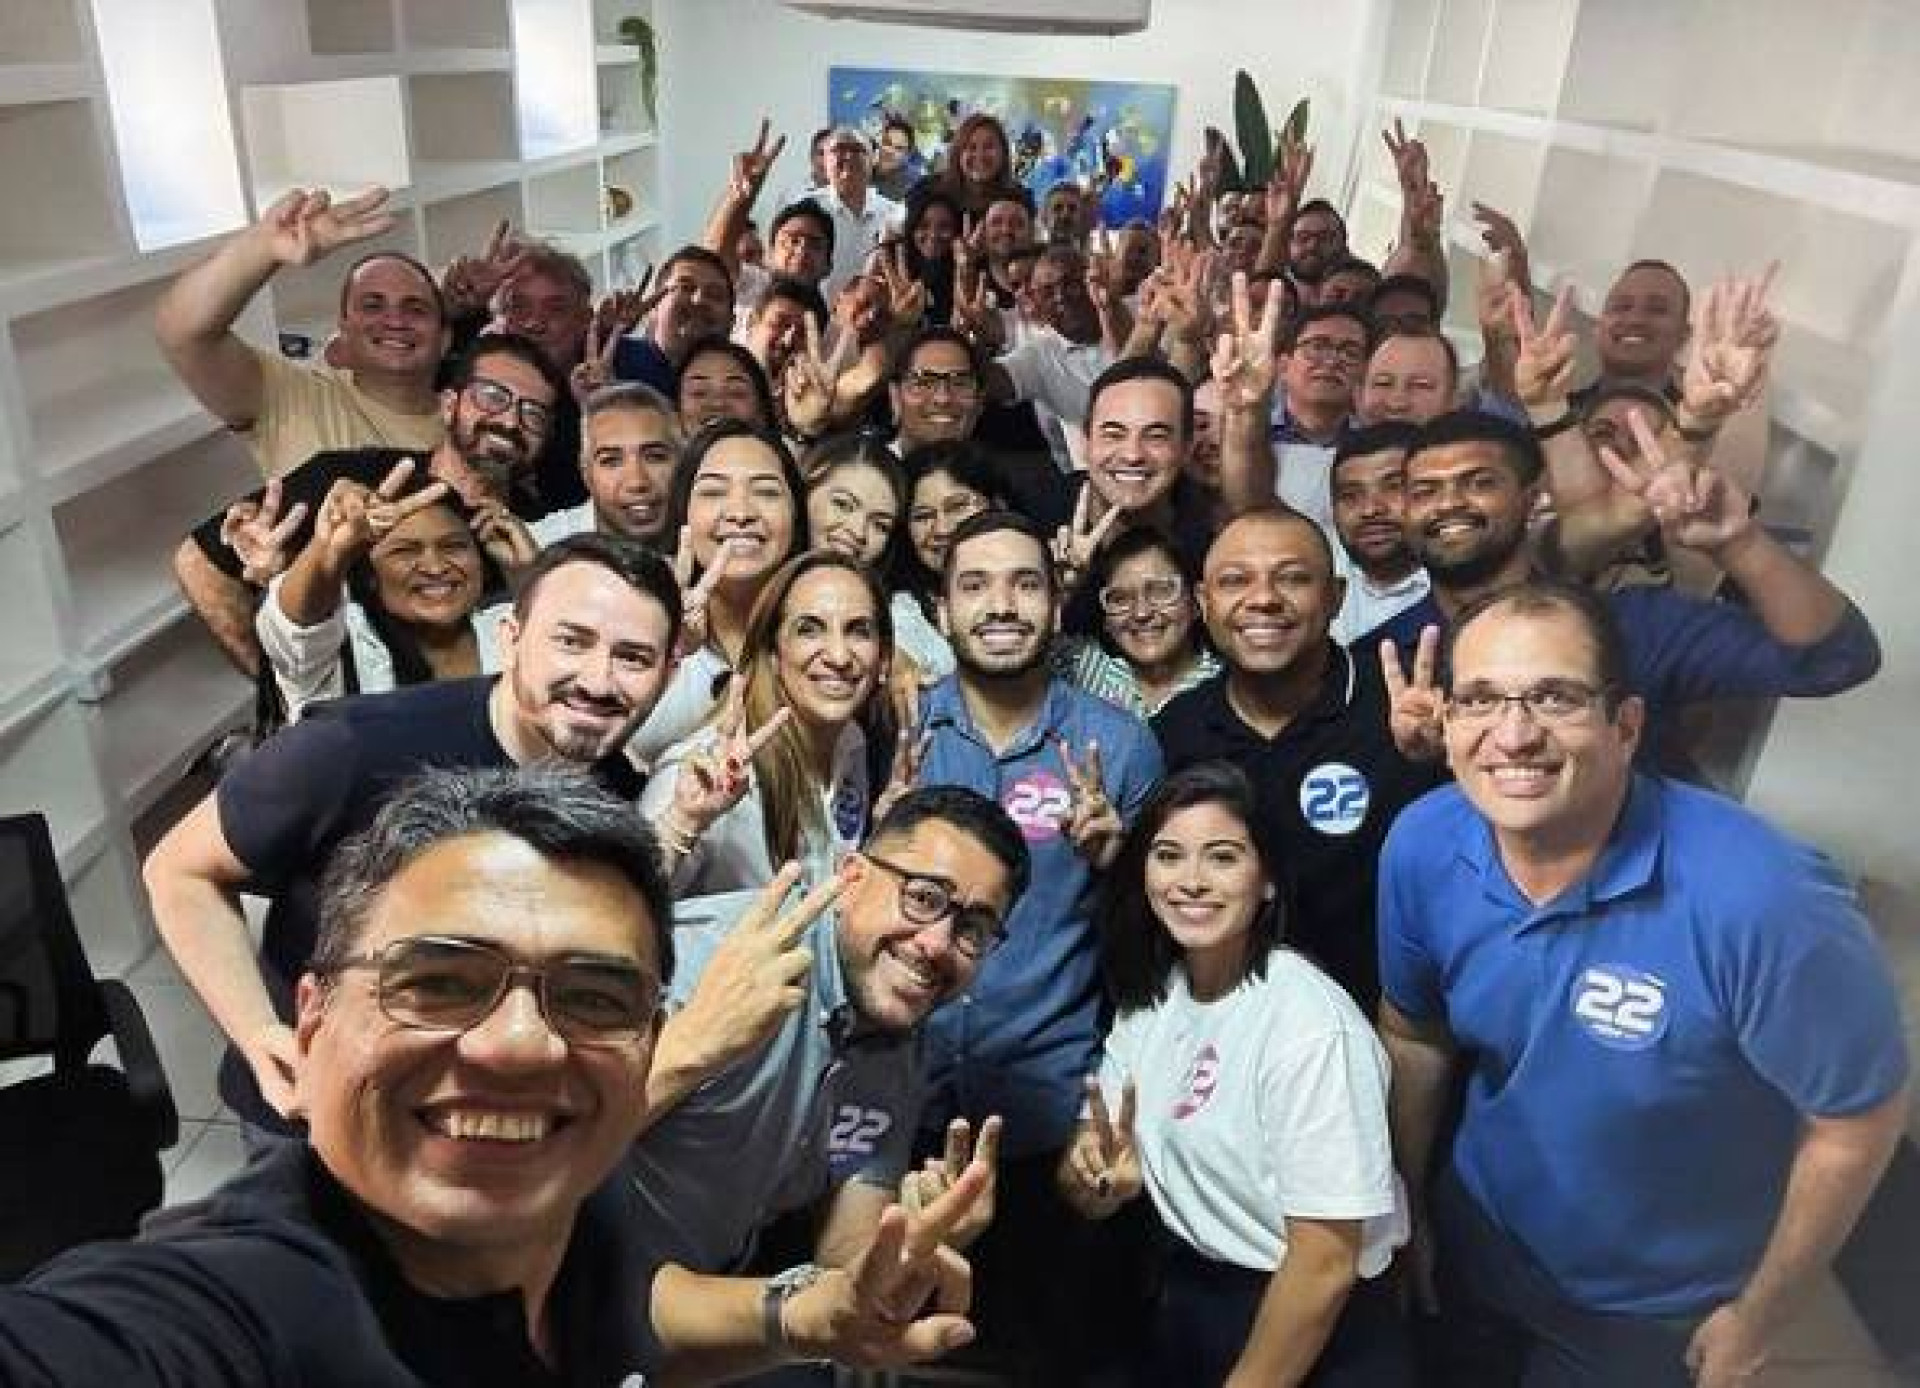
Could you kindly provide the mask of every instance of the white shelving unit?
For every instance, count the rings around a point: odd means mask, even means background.
[[[154,947],[134,851],[188,764],[223,731],[244,723],[252,693],[189,618],[169,558],[188,528],[258,481],[248,453],[193,401],[162,360],[152,336],[153,310],[170,279],[289,188],[321,186],[343,196],[377,184],[394,190],[395,227],[377,243],[435,264],[481,245],[500,216],[581,253],[599,285],[617,284],[657,257],[655,132],[641,102],[639,54],[618,37],[621,18],[653,13],[643,0],[0,0],[0,267],[0,586],[9,608],[0,650],[0,812],[45,811],[96,969],[130,970]],[[239,325],[248,340],[318,353],[336,321],[343,257],[279,276]],[[623,217],[608,216],[608,183],[634,199]]]

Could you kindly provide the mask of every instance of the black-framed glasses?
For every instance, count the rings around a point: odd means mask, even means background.
[[[1469,685],[1458,689],[1446,699],[1448,711],[1459,722],[1487,725],[1500,719],[1509,705],[1517,706],[1540,727],[1565,726],[1583,722],[1611,701],[1614,691],[1611,686],[1596,686],[1577,680],[1548,679],[1518,691],[1506,692],[1489,685]]]
[[[904,373],[901,380],[903,389],[916,396],[932,396],[943,389],[957,398],[970,398],[979,392],[978,377],[970,370],[946,372],[916,369]]]
[[[540,964],[527,964],[492,944],[460,937],[427,935],[396,940],[380,949],[343,959],[328,972],[367,967],[376,971],[376,999],[383,1014],[403,1028],[461,1034],[489,1018],[513,986],[524,980],[532,987],[546,1025],[571,1045],[608,1047],[629,1044],[650,1030],[661,1001],[659,979],[629,960],[595,955],[565,955]]]
[[[1322,364],[1359,365],[1366,360],[1365,344],[1322,336],[1301,338],[1294,349],[1312,363]]]
[[[517,394],[506,385],[483,376],[473,376],[466,386],[466,395],[483,413],[492,416],[513,411],[523,427],[544,432],[550,430],[554,417],[552,408],[547,404]]]
[[[1104,586],[1098,593],[1099,606],[1105,615],[1115,618],[1125,618],[1137,612],[1167,610],[1178,605],[1185,591],[1185,581],[1178,575],[1161,575],[1145,579],[1136,589],[1112,585]]]
[[[961,903],[955,885],[941,878],[899,865],[863,851],[861,857],[898,879],[901,913],[909,923],[923,927],[947,923],[954,948],[972,959],[981,959],[1005,941],[1007,933],[1004,921],[988,907]]]

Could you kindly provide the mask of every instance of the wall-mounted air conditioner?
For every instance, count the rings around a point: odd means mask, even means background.
[[[1007,32],[1092,35],[1114,35],[1141,31],[1148,23],[1152,0],[784,0],[791,8],[829,18]]]

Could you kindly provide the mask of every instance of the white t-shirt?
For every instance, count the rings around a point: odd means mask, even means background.
[[[1102,343],[1075,344],[1051,328],[1036,326],[996,361],[1009,375],[1017,399],[1033,402],[1057,464],[1064,472],[1085,468],[1086,424],[1090,391],[1094,382],[1112,362]]]
[[[1359,1275],[1377,1276],[1407,1235],[1405,1204],[1392,1159],[1387,1120],[1388,1060],[1375,1034],[1348,995],[1300,955],[1282,948],[1269,956],[1264,978],[1248,977],[1234,992],[1206,1004],[1191,998],[1184,969],[1176,968],[1163,1004],[1118,1017],[1107,1040],[1099,1077],[1109,1111],[1117,1114],[1125,1079],[1137,1085],[1135,1132],[1147,1190],[1168,1229],[1206,1258],[1258,1271],[1275,1271],[1286,1256],[1286,1217],[1363,1221]]]
[[[593,532],[597,527],[592,503],[590,499],[573,507],[551,512],[529,523],[527,528],[538,546],[545,548],[574,535]]]

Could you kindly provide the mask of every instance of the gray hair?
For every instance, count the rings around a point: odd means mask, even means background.
[[[675,405],[663,394],[648,384],[636,381],[618,381],[595,389],[587,397],[581,406],[583,458],[586,451],[586,424],[603,414],[620,411],[649,412],[661,415],[665,420],[668,441],[677,453],[684,445],[685,437]]]
[[[394,878],[421,855],[442,842],[473,834],[498,833],[518,839],[550,859],[598,864],[618,872],[642,898],[654,938],[663,984],[672,976],[671,898],[655,834],[632,803],[612,795],[581,771],[560,766],[430,769],[401,786],[366,830],[347,839],[335,853],[322,880],[317,945],[309,968],[323,978],[337,972],[354,953],[368,914]]]

